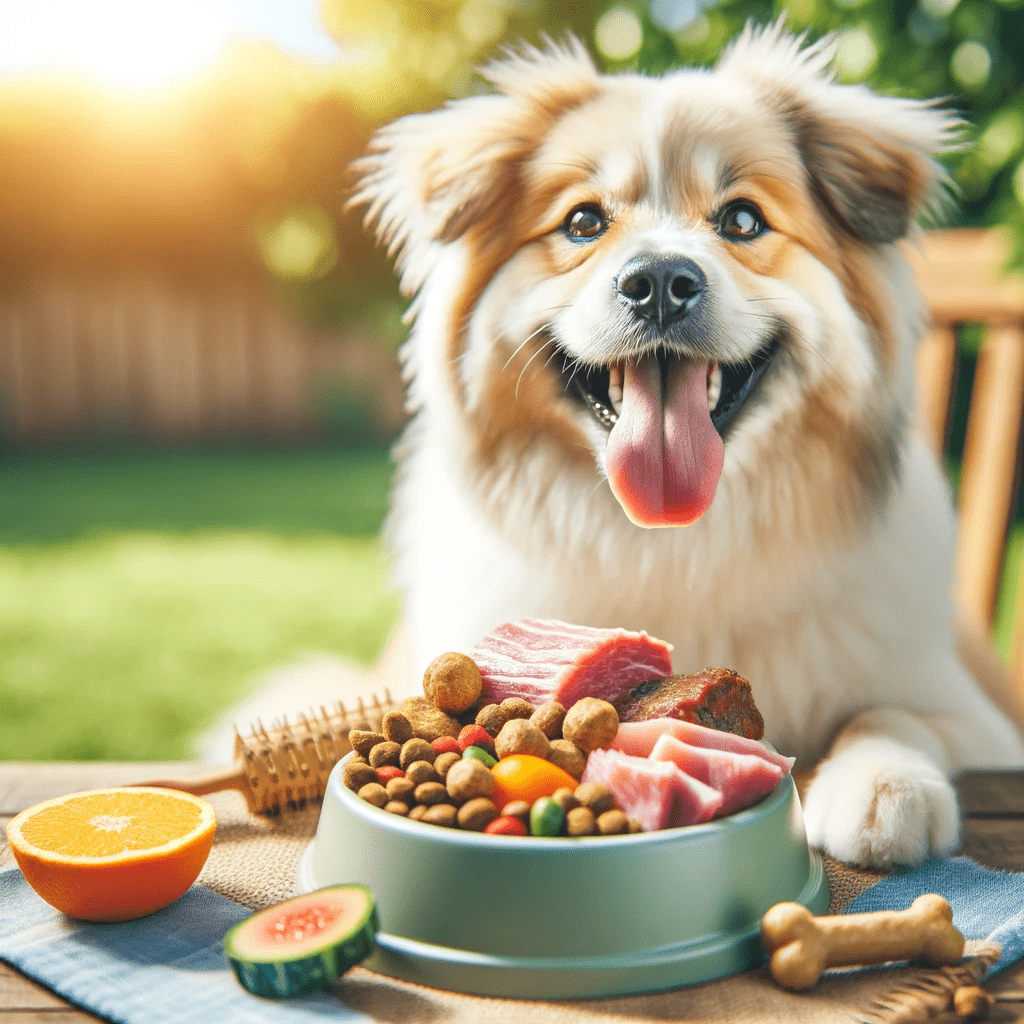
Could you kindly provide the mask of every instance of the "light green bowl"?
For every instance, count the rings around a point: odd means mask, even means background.
[[[645,992],[699,983],[747,970],[765,959],[758,935],[761,915],[779,901],[797,901],[817,914],[826,911],[829,895],[821,858],[807,846],[799,799],[789,776],[757,806],[708,824],[633,835],[573,839],[493,836],[421,824],[375,808],[344,787],[341,762],[330,777],[316,836],[302,857],[296,887],[299,893],[338,883],[363,882],[374,892],[380,915],[377,952],[366,965],[383,973],[436,987],[483,995],[526,998],[582,998]]]

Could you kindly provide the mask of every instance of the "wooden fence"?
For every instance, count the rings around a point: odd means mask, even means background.
[[[16,441],[29,444],[107,432],[167,442],[234,436],[292,439],[318,434],[326,427],[331,393],[362,397],[377,433],[393,435],[402,418],[401,385],[393,352],[375,340],[315,331],[281,307],[258,281],[245,281],[199,290],[156,277],[76,278],[42,274],[0,295],[0,433]]]

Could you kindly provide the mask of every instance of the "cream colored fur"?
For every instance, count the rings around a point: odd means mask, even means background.
[[[690,72],[659,79],[599,79],[578,45],[515,58],[491,72],[504,95],[482,97],[395,124],[380,139],[362,198],[398,252],[407,289],[416,294],[414,326],[404,355],[415,415],[404,441],[389,528],[405,631],[386,672],[362,675],[337,665],[317,682],[309,672],[235,713],[242,723],[386,685],[398,695],[414,692],[424,666],[442,650],[466,650],[500,622],[528,615],[644,630],[671,643],[676,672],[716,665],[732,666],[751,679],[770,742],[805,768],[821,764],[806,794],[804,811],[810,841],[842,860],[873,866],[912,863],[956,848],[960,822],[949,774],[965,767],[1024,765],[1024,746],[1017,731],[964,667],[957,653],[950,585],[957,524],[941,467],[900,421],[913,422],[912,354],[924,322],[910,273],[895,244],[873,244],[871,258],[886,294],[873,296],[891,323],[896,360],[887,367],[873,333],[828,262],[799,247],[779,279],[737,268],[698,220],[687,221],[657,198],[665,182],[657,141],[681,106],[743,111],[795,94],[809,118],[849,120],[845,126],[923,161],[946,144],[951,122],[928,107],[829,84],[827,47],[805,48],[777,28],[745,36],[714,73]],[[539,323],[576,357],[614,359],[618,331],[606,281],[631,254],[652,249],[685,252],[702,262],[724,310],[719,350],[732,360],[753,352],[761,340],[755,310],[774,309],[790,323],[790,362],[775,369],[727,439],[723,472],[712,508],[690,528],[642,530],[627,519],[604,479],[604,432],[584,409],[571,413],[591,461],[579,461],[554,434],[481,455],[477,425],[487,414],[489,371],[503,364],[524,375],[518,348]],[[555,96],[571,79],[626,93],[635,116],[597,174],[614,190],[640,160],[650,174],[648,195],[629,210],[637,225],[590,262],[586,274],[546,276],[528,245],[510,254],[476,295],[463,325],[461,302],[479,256],[466,233],[439,241],[451,216],[478,201],[485,179],[515,145],[444,157],[446,138],[465,148],[499,122],[507,138],[540,92]],[[830,403],[839,421],[893,424],[901,465],[879,501],[830,519],[835,481],[844,471],[843,439],[808,438],[806,454],[777,441],[791,418],[814,402]],[[543,149],[550,161],[560,152],[559,130],[586,114],[586,99],[555,120]],[[714,145],[692,163],[714,177]],[[644,142],[619,159],[635,132]],[[454,337],[461,338],[457,366],[450,365]]]

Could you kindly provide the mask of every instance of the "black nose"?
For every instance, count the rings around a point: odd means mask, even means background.
[[[637,256],[627,262],[616,279],[617,292],[638,317],[656,322],[661,326],[685,317],[694,310],[707,288],[707,280],[702,270],[693,260],[675,255],[659,254]]]

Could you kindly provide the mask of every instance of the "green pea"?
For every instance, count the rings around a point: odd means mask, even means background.
[[[551,837],[557,836],[561,833],[565,820],[565,813],[561,806],[551,797],[545,796],[535,801],[530,812],[530,831],[533,836]]]
[[[485,765],[485,767],[490,768],[497,764],[497,760],[493,757],[482,747],[471,745],[463,752],[462,759],[474,759],[479,761]]]

